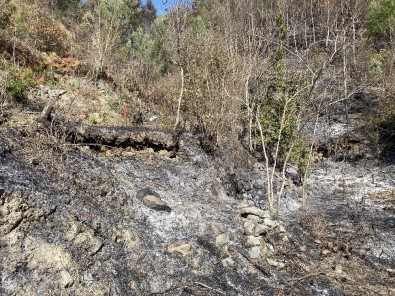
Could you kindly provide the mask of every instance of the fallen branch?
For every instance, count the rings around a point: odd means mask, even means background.
[[[170,133],[139,127],[126,128],[124,127],[108,127],[92,126],[84,124],[72,122],[61,118],[54,113],[50,113],[47,118],[46,122],[51,131],[55,130],[59,134],[65,135],[65,140],[73,144],[89,145],[93,148],[103,146],[117,148],[125,148],[132,147],[133,149],[140,150],[147,148],[151,148],[155,151],[165,150],[171,152],[172,152],[171,157],[176,155],[179,149],[179,139],[175,137]],[[44,111],[44,117],[46,116]]]

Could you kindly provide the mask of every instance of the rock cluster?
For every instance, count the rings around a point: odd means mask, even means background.
[[[270,237],[276,234],[280,236],[283,241],[288,241],[288,237],[285,234],[285,230],[280,221],[272,220],[269,211],[264,211],[256,207],[245,207],[241,209],[240,214],[243,219],[244,223],[243,225],[245,237],[245,246],[247,247],[249,258],[256,260],[260,260],[265,259],[269,265],[282,269],[286,266],[283,262],[279,262],[272,258],[275,253],[275,248],[271,242]]]

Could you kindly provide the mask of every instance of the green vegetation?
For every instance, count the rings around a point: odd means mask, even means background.
[[[372,41],[379,45],[387,44],[394,36],[395,32],[394,30],[395,26],[395,0],[376,0],[371,2],[369,8],[368,15],[367,36],[372,39]]]
[[[0,59],[0,71],[4,71],[4,73],[7,73],[3,80],[0,80],[0,88],[5,90],[6,99],[10,102],[21,103],[26,103],[28,100],[28,94],[30,89],[36,85],[36,81],[33,72],[29,69],[19,68],[14,66],[8,62]]]

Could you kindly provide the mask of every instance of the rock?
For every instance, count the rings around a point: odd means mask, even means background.
[[[277,228],[279,233],[285,233],[286,232],[284,227],[281,225],[280,224]]]
[[[270,228],[268,226],[260,224],[256,225],[254,234],[255,236],[259,236],[263,234],[266,234]]]
[[[255,246],[251,248],[250,247],[248,254],[251,259],[256,259],[260,258],[261,254],[261,250],[259,246]]]
[[[250,274],[256,274],[257,272],[256,268],[253,266],[248,266],[247,269],[247,273]]]
[[[162,211],[171,212],[171,208],[161,200],[159,194],[149,188],[145,188],[141,190],[139,190],[136,194],[136,198],[142,201],[144,205],[150,208],[158,211]]]
[[[339,274],[343,273],[342,272],[342,266],[340,265],[336,265],[335,268],[335,272]]]
[[[260,238],[253,236],[248,236],[247,239],[246,246],[249,247],[257,246],[261,245],[261,241]]]
[[[250,235],[254,233],[255,223],[254,223],[250,221],[246,221],[243,226],[244,228],[245,233],[248,235]]]
[[[154,115],[152,116],[148,119],[150,121],[148,122],[153,122],[157,120],[158,118],[159,117]]]
[[[260,190],[258,189],[263,189],[265,185],[265,181],[262,179],[258,179],[253,182],[253,186],[254,188]]]
[[[221,234],[217,236],[216,239],[216,245],[219,246],[224,245],[227,241],[228,243],[229,238],[227,234]]]
[[[267,258],[267,260],[268,264],[274,267],[278,267],[276,268],[281,269],[285,267],[285,264],[281,262],[278,262],[274,260]]]
[[[144,205],[145,205],[150,208],[155,210],[162,211],[171,212],[171,208],[155,196],[151,195],[148,195],[144,197],[143,201]]]
[[[49,89],[48,92],[48,94],[49,98],[53,99],[57,99],[61,96],[65,94],[68,91],[64,90],[58,90],[54,89],[54,90]]]
[[[389,276],[394,277],[395,275],[395,269],[386,269],[386,271],[391,275]]]
[[[191,249],[191,244],[187,243],[189,244],[185,244],[177,246],[173,244],[168,246],[168,251],[171,253],[178,253],[182,255],[183,256],[187,256],[189,252]]]
[[[68,271],[64,270],[62,270],[61,273],[61,286],[64,288],[68,288],[72,286],[74,282],[71,276]]]
[[[331,253],[331,251],[327,249],[325,249],[322,251],[322,255],[326,256]]]
[[[288,235],[287,237],[286,235],[282,237],[282,241],[285,242],[289,242],[289,240]]]
[[[218,223],[215,223],[211,224],[211,231],[215,234],[213,235],[218,235],[222,233],[226,230],[223,224]]]
[[[238,205],[238,208],[244,209],[242,208],[248,208],[250,206],[249,201],[245,200],[244,200]]]
[[[94,279],[91,273],[87,272],[86,272],[83,277],[83,278],[86,283],[86,284],[91,285],[94,281]]]
[[[241,214],[243,217],[247,217],[249,215],[253,215],[257,216],[261,218],[269,218],[270,216],[269,211],[264,211],[256,207],[247,207],[249,208],[244,208],[241,210]]]
[[[258,223],[261,222],[261,218],[255,215],[247,215],[247,219],[248,219],[250,220]]]
[[[1,196],[5,193],[5,189],[1,187],[0,188],[0,197],[3,197]]]
[[[269,218],[265,218],[263,222],[263,224],[271,228],[274,228],[278,226],[278,222],[274,221]]]
[[[274,248],[272,244],[268,243],[265,244],[270,252],[274,252]]]
[[[233,268],[235,264],[235,261],[230,257],[226,258],[222,260],[222,265],[226,268]]]
[[[99,238],[95,238],[93,239],[92,240],[92,247],[90,249],[90,256],[92,256],[96,254],[101,249],[103,245],[103,243]]]

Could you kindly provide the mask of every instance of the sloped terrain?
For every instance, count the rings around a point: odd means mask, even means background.
[[[274,219],[256,206],[264,207],[264,176],[258,164],[250,168],[244,164],[230,166],[219,156],[209,156],[200,147],[198,138],[183,134],[176,155],[153,147],[149,136],[141,143],[116,141],[118,136],[124,139],[127,129],[118,134],[113,132],[113,146],[93,139],[107,139],[109,129],[92,128],[90,140],[78,141],[56,125],[43,122],[39,111],[9,109],[3,111],[1,130],[0,161],[1,226],[0,253],[3,259],[0,267],[2,295],[304,295],[390,295],[394,293],[394,255],[393,165],[334,163],[326,161],[315,169],[308,181],[309,207],[306,212],[300,210],[299,188],[289,183],[284,201],[283,222]],[[171,137],[163,133],[152,141],[170,141]],[[91,130],[88,126],[80,125],[79,131]],[[139,132],[135,129],[130,129],[130,136]],[[141,134],[150,133],[142,129]]]

